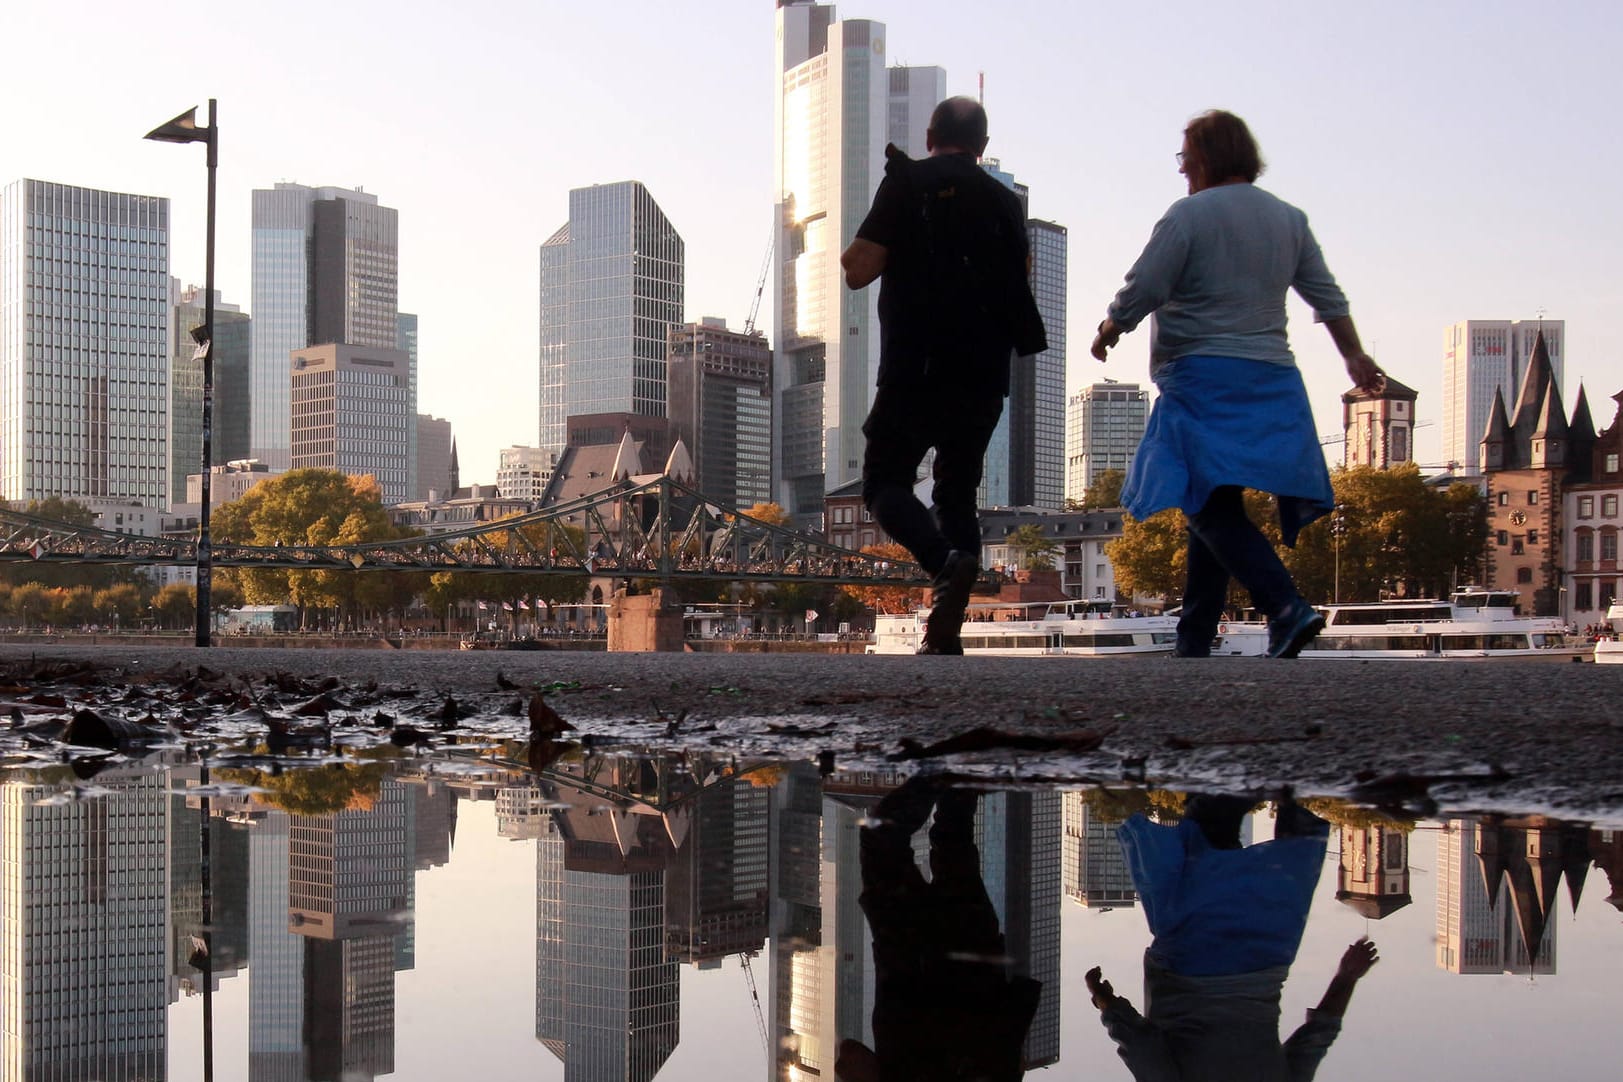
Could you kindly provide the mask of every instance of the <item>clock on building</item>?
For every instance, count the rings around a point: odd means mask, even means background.
[[[1511,512],[1509,518],[1512,525],[1519,527],[1525,524],[1527,517],[1524,511],[1518,509]]]

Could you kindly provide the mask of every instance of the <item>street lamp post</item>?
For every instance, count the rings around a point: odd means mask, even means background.
[[[1331,523],[1334,545],[1334,576],[1333,599],[1335,603],[1340,604],[1340,568],[1341,540],[1346,530],[1345,505],[1337,505],[1334,509],[1334,516]]]
[[[202,360],[203,376],[201,415],[201,499],[196,556],[196,593],[195,646],[210,647],[210,627],[212,564],[210,525],[211,504],[213,357],[215,291],[216,175],[218,160],[217,99],[209,98],[208,103],[208,125],[202,129],[196,125],[196,106],[148,133],[145,139],[177,143],[205,142],[206,148],[207,187],[205,297],[203,325],[192,330],[191,335],[197,343],[196,357]]]

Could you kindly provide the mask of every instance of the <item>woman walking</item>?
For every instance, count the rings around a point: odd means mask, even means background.
[[[1327,327],[1355,386],[1372,392],[1384,387],[1386,376],[1361,346],[1347,302],[1328,269],[1303,212],[1254,185],[1264,164],[1245,121],[1228,112],[1210,111],[1189,122],[1177,160],[1190,192],[1165,212],[1101,322],[1090,352],[1102,362],[1123,335],[1153,313],[1150,375],[1160,393],[1122,492],[1123,505],[1138,519],[1178,506],[1188,518],[1187,582],[1175,653],[1185,657],[1208,657],[1232,578],[1238,579],[1270,622],[1268,657],[1292,658],[1323,629],[1324,618],[1302,597],[1275,550],[1243,510],[1242,489],[1253,488],[1276,495],[1284,542],[1292,547],[1301,529],[1333,508],[1334,499],[1306,393],[1286,336],[1286,289],[1294,288]]]

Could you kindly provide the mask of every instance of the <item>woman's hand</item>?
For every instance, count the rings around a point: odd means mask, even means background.
[[[1090,350],[1092,355],[1102,363],[1106,360],[1108,350],[1118,345],[1122,330],[1108,317],[1098,325],[1097,333]]]
[[[1376,946],[1366,935],[1349,946],[1344,953],[1338,967],[1337,976],[1352,981],[1360,980],[1379,960]]]
[[[1368,354],[1360,350],[1344,356],[1346,369],[1355,386],[1364,391],[1377,394],[1386,388],[1386,376],[1384,372]]]
[[[1084,978],[1091,997],[1092,1002],[1096,1009],[1103,1011],[1110,1007],[1117,998],[1109,981],[1103,978],[1101,968],[1096,966],[1087,971]]]

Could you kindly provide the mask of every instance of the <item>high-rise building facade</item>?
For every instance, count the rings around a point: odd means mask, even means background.
[[[1032,289],[1046,332],[1048,348],[1027,361],[1016,363],[1017,370],[1029,369],[1032,385],[1029,412],[1025,395],[1009,404],[1015,422],[1010,429],[1022,445],[1031,446],[1030,491],[1016,490],[1014,503],[1058,511],[1064,506],[1066,457],[1064,418],[1067,353],[1066,343],[1068,271],[1068,231],[1065,226],[1041,219],[1028,219],[1027,228],[1032,260]]]
[[[1137,894],[1133,886],[1123,851],[1115,832],[1117,824],[1104,820],[1089,806],[1086,792],[1068,791],[1062,795],[1063,808],[1062,879],[1064,894],[1085,908],[1122,908],[1136,905]]]
[[[277,468],[288,468],[291,460],[291,353],[310,345],[343,344],[352,346],[397,348],[401,334],[398,308],[398,215],[395,209],[381,206],[374,194],[337,188],[280,183],[252,192],[252,312],[255,319],[250,363],[251,397],[251,455]]]
[[[1065,343],[1068,231],[1057,223],[1027,217],[1026,225],[1031,261],[1032,289],[1048,335],[1048,348],[1035,356],[1016,359],[1011,368],[1009,396],[985,457],[983,480],[976,497],[981,507],[1014,506],[1054,510],[1063,508],[1065,463],[1064,421],[1066,348]],[[1016,193],[1024,210],[1029,210],[1030,189],[1003,168],[1000,159],[983,158],[982,169]]]
[[[203,288],[191,286],[176,292],[172,333],[170,437],[171,459],[171,503],[186,503],[186,477],[200,474],[203,382],[203,365],[191,330],[204,324],[206,312]],[[211,464],[248,458],[249,395],[247,378],[250,344],[251,318],[236,305],[224,302],[216,290],[214,313],[214,387],[211,422]]]
[[[667,349],[669,412],[673,437],[682,439],[695,463],[697,488],[716,502],[740,509],[771,500],[771,352],[762,334],[729,331],[724,320],[707,319],[670,328]]]
[[[23,178],[0,191],[0,499],[24,501],[51,497],[127,501],[153,508],[166,508],[171,498],[169,203],[166,198],[104,191]]]
[[[775,244],[772,270],[775,303],[773,393],[775,490],[779,501],[801,525],[819,522],[824,494],[859,475],[864,442],[860,428],[871,402],[878,356],[877,289],[846,290],[838,260],[866,214],[883,171],[883,151],[888,140],[914,155],[922,155],[930,108],[945,96],[945,72],[939,68],[886,69],[887,43],[884,23],[861,19],[837,20],[834,5],[784,0],[776,10],[776,70],[779,78],[774,115]]]
[[[448,499],[456,493],[452,466],[455,450],[451,421],[420,413],[415,415],[415,461],[413,499],[426,500],[435,494],[441,499]]]
[[[540,446],[557,454],[565,447],[567,417],[584,414],[625,413],[664,418],[666,407],[666,329],[684,318],[685,244],[645,186],[634,180],[574,189],[569,194],[569,220],[543,244],[540,254]]]
[[[1070,398],[1067,407],[1067,463],[1066,500],[1082,502],[1087,490],[1104,470],[1126,471],[1131,465],[1146,427],[1149,411],[1148,393],[1135,384],[1107,380],[1090,386]]]
[[[1466,320],[1445,329],[1442,405],[1442,461],[1454,471],[1473,476],[1480,474],[1479,447],[1487,427],[1496,390],[1507,402],[1514,400],[1525,373],[1538,332],[1542,329],[1557,387],[1564,385],[1564,320]]]
[[[324,345],[295,350],[291,357],[290,454],[293,468],[324,468],[355,476],[371,475],[377,480],[384,504],[401,503],[409,498],[408,429],[416,425],[416,414],[411,408],[406,354],[393,348],[366,348],[343,345]]]

